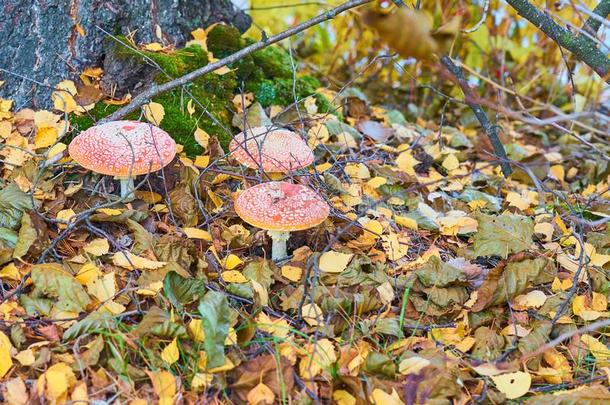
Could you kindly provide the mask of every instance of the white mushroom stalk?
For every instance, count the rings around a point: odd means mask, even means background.
[[[133,193],[135,189],[135,185],[133,176],[131,176],[126,178],[122,177],[118,178],[120,182],[120,199],[125,200],[133,199],[134,196]]]
[[[272,260],[277,261],[284,259],[288,256],[287,251],[287,242],[290,236],[290,232],[286,231],[273,231],[269,230],[267,232],[269,236],[272,240]]]

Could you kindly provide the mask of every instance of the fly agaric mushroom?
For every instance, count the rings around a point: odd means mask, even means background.
[[[289,173],[308,166],[314,162],[313,152],[307,144],[297,133],[284,129],[275,129],[271,127],[255,127],[244,131],[236,135],[230,143],[229,150],[238,162],[252,169],[261,169],[266,172],[272,172]]]
[[[267,231],[272,240],[272,260],[278,260],[287,257],[286,245],[290,232],[312,228],[320,224],[328,217],[330,208],[326,202],[312,190],[305,186],[279,181],[259,184],[243,191],[237,198],[234,205],[235,210],[239,217],[249,224]]]
[[[151,124],[135,121],[113,121],[107,123],[91,127],[75,137],[69,146],[69,155],[80,165],[94,172],[106,175],[114,176],[120,180],[121,186],[121,199],[126,198],[134,189],[133,177],[139,175],[160,170],[172,161],[176,153],[176,143],[165,131]]]

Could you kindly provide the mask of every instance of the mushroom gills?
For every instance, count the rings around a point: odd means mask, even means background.
[[[274,231],[268,230],[267,232],[269,236],[272,240],[272,260],[277,261],[283,259],[287,257],[287,242],[290,236],[290,232],[286,231]]]

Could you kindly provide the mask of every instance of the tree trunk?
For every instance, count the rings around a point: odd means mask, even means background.
[[[0,89],[0,96],[14,100],[16,109],[26,106],[49,107],[51,90],[59,81],[76,76],[86,67],[103,65],[103,42],[107,35],[99,27],[111,34],[123,34],[135,33],[135,39],[137,43],[159,42],[165,44],[181,45],[190,38],[190,31],[199,27],[205,27],[215,22],[226,22],[244,31],[250,26],[250,18],[244,13],[235,9],[231,0],[0,0],[0,67],[14,74],[0,71],[0,80],[6,81]]]

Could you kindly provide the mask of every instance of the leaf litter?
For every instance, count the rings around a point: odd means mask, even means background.
[[[503,121],[501,125],[519,134],[508,148],[529,150],[520,160],[526,166],[535,157],[555,164],[537,167],[536,181],[520,172],[505,180],[498,167],[480,158],[481,131],[467,126],[442,126],[419,119],[409,122],[398,112],[351,98],[351,103],[336,105],[339,115],[318,113],[314,104],[298,114],[306,120],[285,122],[305,136],[316,153],[315,168],[298,171],[293,177],[322,193],[332,207],[332,216],[316,229],[295,233],[288,244],[292,255],[279,264],[268,259],[271,244],[265,233],[240,221],[231,207],[237,193],[258,181],[229,158],[217,154],[204,130],[195,134],[204,154],[194,157],[181,153],[162,176],[154,175],[131,203],[105,199],[116,185],[110,180],[97,178],[72,163],[65,150],[67,119],[50,111],[7,112],[1,123],[9,130],[3,145],[23,145],[18,149],[5,148],[0,208],[0,277],[3,297],[0,306],[0,374],[4,399],[10,404],[103,400],[113,397],[136,404],[154,400],[166,404],[200,399],[255,403],[333,401],[340,404],[487,401],[494,403],[521,398],[532,404],[610,400],[610,392],[602,383],[609,380],[610,355],[606,333],[594,329],[548,345],[554,338],[608,317],[610,234],[603,220],[610,215],[604,195],[608,190],[608,178],[587,169],[601,163],[582,152],[583,159],[567,159],[579,146],[549,147],[525,126]],[[256,125],[267,121],[278,106],[263,108],[248,94],[235,117]],[[97,90],[84,90],[69,112],[82,110],[82,103],[102,102]],[[165,116],[163,104],[151,103],[144,108],[145,118],[158,124]],[[66,98],[77,93],[74,84],[65,80],[59,89]],[[92,191],[99,180],[104,192]],[[152,43],[147,50],[161,51]]]

